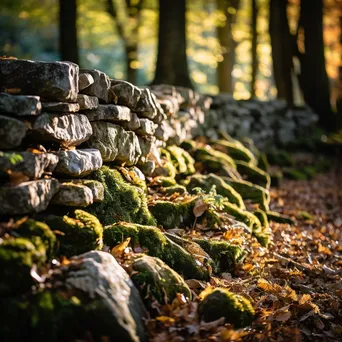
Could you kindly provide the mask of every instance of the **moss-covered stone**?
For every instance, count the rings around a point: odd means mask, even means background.
[[[259,156],[258,160],[257,165],[260,169],[266,172],[268,172],[269,168],[269,163],[267,157],[268,156],[264,153],[261,153]]]
[[[52,229],[60,232],[57,236],[60,244],[58,254],[67,256],[68,257],[86,252],[92,250],[102,248],[102,237],[103,229],[101,224],[96,217],[82,210],[76,210],[67,216],[60,216],[50,215],[46,217],[46,221]]]
[[[271,165],[284,166],[293,166],[294,164],[294,160],[290,153],[286,152],[288,151],[280,150],[272,150],[267,152],[267,158],[269,162]]]
[[[150,184],[151,187],[155,186],[160,187],[164,187],[166,188],[174,186],[177,184],[175,179],[170,177],[159,176],[157,177],[156,177],[151,181],[154,182]]]
[[[30,274],[32,267],[40,265],[46,261],[46,253],[45,246],[42,240],[39,236],[35,236],[32,243],[29,239],[23,238],[8,238],[0,240],[0,295],[12,294],[27,291],[33,285],[34,281]]]
[[[240,174],[246,176],[247,180],[253,183],[261,186],[267,189],[269,189],[270,185],[270,176],[265,172],[259,168],[255,166],[242,161],[236,161],[236,167]]]
[[[234,272],[234,266],[239,263],[244,259],[245,255],[243,251],[240,246],[232,245],[225,241],[213,240],[197,239],[193,239],[193,241],[200,245],[201,248],[206,252],[207,252],[214,262],[214,273],[230,272]]]
[[[236,165],[234,161],[231,157],[224,153],[220,151],[214,150],[216,149],[209,147],[211,146],[207,146],[204,148],[198,148],[195,153],[195,159],[196,161],[207,162],[209,157],[214,161],[222,165],[225,165],[229,167],[236,168]]]
[[[226,183],[228,184],[242,196],[243,200],[249,200],[253,203],[259,204],[261,209],[268,210],[269,206],[270,199],[270,195],[268,190],[260,186],[247,181],[241,180],[236,181],[228,178],[223,178]]]
[[[148,255],[160,258],[163,261],[168,265],[186,278],[192,278],[208,280],[210,275],[210,267],[201,262],[193,255],[187,251],[181,246],[168,238],[156,227],[150,226],[146,226],[124,222],[122,222],[105,227],[103,239],[105,244],[112,247],[120,243],[130,236],[132,245],[137,244],[148,249]]]
[[[167,151],[163,150],[162,152],[166,157],[167,158],[172,161],[178,172],[178,173],[186,175],[193,174],[195,171],[194,165],[195,161],[194,160],[187,151],[186,151],[180,147],[174,145],[172,146],[168,146],[166,150]]]
[[[270,170],[269,175],[270,173],[271,181],[271,185],[274,187],[279,187],[283,178],[283,174],[281,170],[282,169],[277,169],[273,170]]]
[[[191,140],[186,140],[181,143],[180,147],[186,151],[190,152],[191,151],[195,149],[196,149],[196,142]]]
[[[196,199],[183,203],[178,203],[167,201],[154,201],[149,207],[152,214],[156,220],[158,225],[162,225],[166,229],[170,229],[183,226],[192,226],[193,222],[195,221],[195,217],[193,213],[193,209]]]
[[[168,266],[161,260],[157,258],[145,255],[140,255],[132,260],[132,273],[131,278],[134,283],[149,306],[153,301],[153,297],[161,304],[171,303],[178,293],[185,294],[183,295],[191,300],[191,291],[180,275]]]
[[[260,245],[267,248],[270,242],[271,237],[271,233],[269,232],[259,232],[255,234],[254,233],[255,238],[256,238]]]
[[[226,153],[235,160],[240,161],[244,161],[248,163],[255,163],[255,158],[253,154],[245,147],[238,141],[217,140],[213,140],[211,143],[214,148],[219,148],[225,150]]]
[[[245,208],[244,202],[243,202],[242,198],[238,192],[233,189],[233,187],[228,184],[220,177],[214,174],[209,174],[207,175],[195,175],[190,178],[187,187],[188,191],[191,192],[195,188],[199,187],[205,191],[205,192],[209,192],[214,185],[216,188],[216,192],[220,195],[227,198],[230,202],[236,204],[240,208]]]
[[[259,220],[262,226],[263,227],[267,228],[269,225],[267,215],[265,211],[260,209],[257,210],[252,213],[259,219]]]
[[[134,222],[142,224],[149,224],[154,225],[155,221],[148,209],[146,195],[142,189],[124,181],[119,171],[105,166],[103,166],[92,174],[91,178],[98,180],[104,185],[105,192],[103,202],[99,203],[95,203],[87,208],[87,211],[96,216],[102,224],[106,225],[121,221]]]
[[[289,217],[273,211],[266,211],[266,216],[267,214],[268,221],[285,224],[294,224],[294,221]]]
[[[283,174],[285,178],[296,180],[305,180],[309,179],[309,177],[302,169],[290,168],[286,168],[288,169],[283,169]]]
[[[242,296],[233,293],[223,288],[216,288],[202,299],[199,305],[199,312],[206,322],[214,321],[224,316],[226,323],[233,323],[235,328],[241,328],[251,324],[254,316],[254,310],[249,300]]]
[[[181,185],[177,184],[166,188],[165,191],[165,192],[167,195],[171,195],[175,193],[183,194],[187,191],[185,187]]]

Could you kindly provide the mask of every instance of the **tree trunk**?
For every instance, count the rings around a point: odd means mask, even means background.
[[[324,46],[323,35],[323,0],[301,0],[301,21],[304,32],[305,40],[304,44],[305,52],[301,59],[301,73],[300,77],[301,85],[305,101],[319,116],[320,123],[324,128],[329,130],[334,128],[335,124],[335,117],[332,110],[330,100],[329,80],[327,74],[325,66]]]
[[[79,56],[77,36],[77,27],[76,23],[77,17],[77,0],[59,0],[60,7],[59,12],[59,43],[61,60],[75,62],[73,63],[79,64]]]
[[[127,61],[126,62],[126,77],[127,81],[133,84],[137,84],[137,69],[135,68],[133,63],[137,60],[138,46],[135,44],[129,44],[125,43],[125,53]]]
[[[186,51],[186,0],[159,0],[159,24],[158,47],[157,62],[154,81],[151,83],[155,84],[159,84],[163,83],[193,88],[189,73]]]
[[[217,36],[221,46],[223,49],[223,60],[218,63],[217,70],[217,82],[220,92],[233,93],[233,80],[232,73],[235,61],[235,53],[234,53],[236,44],[233,39],[232,32],[232,25],[234,21],[234,15],[227,13],[227,9],[230,4],[225,0],[217,0],[217,8],[225,13],[226,17],[225,26],[217,26]]]
[[[293,88],[291,76],[292,70],[292,40],[289,28],[286,9],[287,4],[287,0],[270,0],[270,14],[269,29],[271,41],[272,51],[273,69],[275,82],[278,93],[277,98],[286,99],[290,107],[293,103]]]
[[[255,93],[256,89],[255,90],[256,81],[256,77],[258,68],[257,47],[257,22],[258,10],[256,0],[252,0],[252,45],[251,49],[252,55],[252,66],[251,93],[251,98],[255,97]]]

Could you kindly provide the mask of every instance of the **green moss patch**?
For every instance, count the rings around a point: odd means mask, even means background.
[[[289,217],[273,211],[266,211],[266,216],[267,214],[268,221],[285,224],[294,224],[294,221]]]

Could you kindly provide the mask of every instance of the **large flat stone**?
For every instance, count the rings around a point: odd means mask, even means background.
[[[78,94],[77,100],[80,110],[95,110],[97,109],[99,105],[99,101],[97,97],[93,96],[86,95],[82,94]]]
[[[98,121],[100,120],[118,122],[129,122],[131,119],[131,112],[129,108],[127,107],[115,105],[99,105],[96,111],[93,111],[85,113],[90,121]]]
[[[45,62],[25,60],[3,59],[0,62],[0,90],[3,91],[6,89],[14,89],[17,95],[37,95],[48,101],[76,102],[78,89],[78,82],[79,68],[76,64],[69,62]]]
[[[146,342],[144,319],[146,316],[146,311],[138,291],[133,284],[129,276],[110,253],[99,251],[93,251],[72,258],[69,264],[56,270],[52,278],[57,278],[58,282],[70,292],[81,292],[88,297],[86,310],[91,326],[88,327],[91,333],[94,329],[99,336],[106,336],[109,341],[136,342]],[[96,324],[95,317],[102,324]]]
[[[108,103],[110,99],[109,92],[110,85],[110,81],[108,77],[105,73],[95,69],[93,70],[81,69],[80,72],[89,74],[93,77],[94,81],[95,82],[91,84],[80,92],[83,94],[89,95],[91,96],[95,96],[105,103]]]
[[[154,135],[155,131],[155,126],[154,122],[148,119],[144,118],[143,119],[139,119],[140,123],[140,127],[136,130],[136,133],[139,135],[146,136],[146,135],[150,136]]]
[[[30,179],[37,179],[41,177],[46,170],[50,172],[54,169],[58,162],[58,157],[51,153],[34,153],[25,151],[23,152],[18,152],[0,153],[0,176],[4,176],[10,172],[21,173],[26,176]]]
[[[71,113],[75,113],[79,111],[81,109],[78,103],[55,102],[43,102],[42,105],[42,110],[45,112],[52,112]]]
[[[39,96],[12,95],[5,93],[0,93],[0,112],[17,116],[24,116],[37,115],[41,113],[42,107]]]
[[[93,203],[93,194],[90,188],[86,186],[80,184],[76,184],[69,182],[71,183],[61,183],[60,188],[56,195],[52,198],[51,203],[52,204],[65,206],[78,207],[84,207],[89,205]]]
[[[57,154],[59,158],[58,165],[53,172],[59,175],[75,177],[84,176],[98,169],[102,166],[102,158],[99,149],[76,149],[78,150],[59,151]]]
[[[136,106],[140,98],[141,92],[141,90],[137,87],[130,83],[126,81],[120,80],[111,80],[111,84],[110,91],[111,91],[114,102],[114,103],[125,106],[129,107],[130,109],[134,109]]]
[[[9,149],[14,148],[19,146],[26,135],[28,129],[27,125],[23,122],[14,118],[9,117],[0,115],[0,149]]]
[[[33,126],[33,134],[37,136],[40,139],[46,141],[55,141],[66,147],[71,146],[76,146],[89,139],[92,134],[92,128],[87,117],[81,114],[72,114],[58,115],[43,113],[36,120]]]
[[[39,212],[44,211],[47,207],[51,199],[58,190],[59,188],[59,184],[57,180],[53,179],[40,179],[42,180],[31,181],[22,183],[16,186],[5,186],[0,188],[0,215],[18,215]]]

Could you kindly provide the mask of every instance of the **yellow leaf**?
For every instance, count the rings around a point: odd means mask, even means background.
[[[164,324],[165,325],[173,325],[175,323],[175,319],[171,317],[165,316],[160,316],[156,317],[156,320]]]
[[[120,257],[125,253],[125,250],[128,246],[130,242],[131,238],[129,236],[127,239],[118,245],[112,248],[111,253],[115,258]]]

